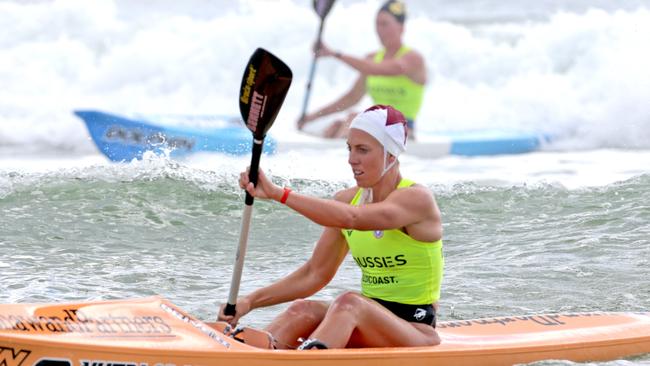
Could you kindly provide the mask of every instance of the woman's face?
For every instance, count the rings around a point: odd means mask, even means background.
[[[397,19],[386,11],[380,11],[376,18],[376,31],[381,42],[384,47],[392,45],[396,45],[400,43],[403,30],[403,24],[397,21]]]
[[[353,174],[358,186],[366,188],[371,187],[377,183],[382,176],[384,165],[384,148],[376,139],[369,134],[361,130],[353,128],[349,130],[347,142],[349,151],[349,157],[348,161],[352,169]]]

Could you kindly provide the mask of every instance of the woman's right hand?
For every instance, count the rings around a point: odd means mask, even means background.
[[[235,327],[239,321],[239,319],[251,311],[251,305],[249,300],[245,297],[240,297],[237,301],[235,309],[236,311],[235,315],[225,315],[224,311],[225,311],[226,304],[221,304],[219,311],[217,321],[223,321],[227,322],[233,327]]]
[[[240,177],[239,182],[240,188],[244,189],[252,196],[256,198],[280,200],[284,192],[282,188],[274,184],[264,173],[260,168],[258,171],[258,179],[256,187],[249,179],[250,166],[244,172],[240,173]]]

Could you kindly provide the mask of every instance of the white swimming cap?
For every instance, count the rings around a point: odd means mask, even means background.
[[[394,156],[397,157],[406,150],[407,132],[406,123],[406,119],[401,112],[391,106],[383,105],[376,105],[367,109],[355,117],[351,123],[350,128],[362,130],[375,138],[384,148],[388,152]]]

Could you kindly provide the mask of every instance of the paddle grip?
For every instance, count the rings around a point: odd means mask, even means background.
[[[224,310],[224,314],[230,316],[234,316],[236,313],[236,304],[233,304],[227,303],[225,308]]]
[[[249,175],[249,179],[255,187],[257,185],[258,179],[259,164],[263,148],[263,140],[258,140],[254,139],[253,142],[251,162],[250,166]],[[254,199],[247,191],[246,193],[245,204],[249,206],[253,205]]]

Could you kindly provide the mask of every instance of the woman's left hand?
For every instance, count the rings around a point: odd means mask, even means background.
[[[240,174],[239,182],[240,188],[244,189],[252,196],[258,198],[280,200],[283,193],[283,189],[272,182],[264,173],[260,168],[258,171],[258,181],[255,187],[249,179],[249,175],[250,167]]]

